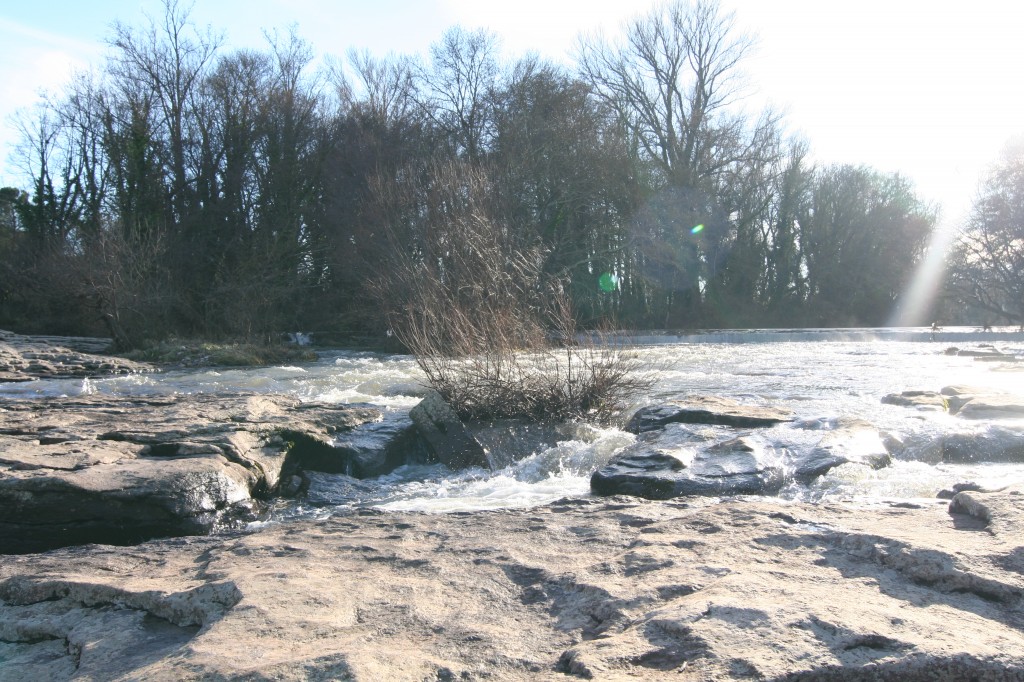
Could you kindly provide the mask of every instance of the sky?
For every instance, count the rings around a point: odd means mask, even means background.
[[[999,0],[945,3],[928,0],[860,0],[853,2],[814,0],[720,0],[724,9],[735,12],[738,28],[758,36],[758,45],[743,65],[750,88],[743,106],[755,114],[768,104],[783,112],[788,132],[806,139],[817,162],[866,164],[884,172],[899,172],[913,181],[920,197],[941,207],[943,225],[950,227],[963,220],[984,171],[1010,139],[1024,134],[1024,81],[1018,70],[1024,63],[1024,4]],[[506,56],[513,59],[530,51],[570,65],[578,35],[599,32],[614,38],[628,19],[651,11],[655,0],[305,0],[195,0],[191,14],[194,23],[224,32],[228,48],[263,46],[263,30],[296,27],[298,35],[311,43],[319,55],[343,56],[350,47],[375,54],[423,54],[451,25],[490,29],[499,35]],[[74,72],[101,64],[114,21],[137,26],[162,13],[160,0],[51,0],[47,2],[0,1],[0,180],[0,185],[26,186],[10,159],[17,138],[14,116],[39,101],[42,92],[60,92]]]

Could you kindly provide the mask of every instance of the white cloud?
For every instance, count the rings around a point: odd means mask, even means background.
[[[27,108],[40,101],[42,92],[61,90],[76,71],[85,70],[101,53],[103,48],[98,42],[92,43],[37,29],[0,17],[0,41],[5,47],[0,53],[0,71],[5,75],[0,81],[0,149],[5,156],[12,155],[18,136],[14,119],[18,111]],[[16,175],[14,164],[4,163],[0,165],[0,186],[25,184]]]

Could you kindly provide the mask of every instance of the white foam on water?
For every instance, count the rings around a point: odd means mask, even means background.
[[[994,424],[1018,428],[1020,422],[983,420],[972,422],[944,413],[883,404],[882,396],[909,390],[937,390],[948,385],[963,384],[994,392],[1024,396],[1024,363],[987,362],[943,353],[949,345],[976,351],[991,343],[1006,354],[1024,356],[1024,336],[1005,329],[989,335],[975,330],[945,330],[933,336],[928,330],[724,330],[701,335],[647,334],[650,345],[629,348],[626,353],[650,363],[656,374],[655,386],[635,400],[634,408],[694,394],[733,398],[745,403],[790,409],[799,420],[858,419],[870,425],[866,430],[835,431],[853,456],[877,451],[879,433],[922,448],[906,451],[907,459],[878,470],[855,464],[839,466],[810,484],[789,485],[783,494],[794,499],[873,499],[933,497],[939,490],[964,481],[1002,485],[1024,481],[1024,463],[953,465],[923,454],[929,443],[950,434],[982,433]],[[451,472],[440,466],[406,468],[395,475],[366,482],[374,494],[339,504],[376,505],[385,509],[448,511],[542,504],[563,497],[589,494],[589,475],[635,438],[619,430],[574,425],[553,439],[522,442],[527,436],[511,432],[494,446],[507,448],[515,457],[492,453],[501,467],[496,471]],[[319,362],[264,368],[183,370],[83,379],[46,379],[0,385],[0,397],[76,396],[86,392],[120,395],[187,394],[223,392],[266,392],[291,394],[307,401],[373,404],[389,410],[407,410],[418,402],[423,391],[423,376],[411,356],[355,352],[323,353]],[[792,423],[757,432],[773,447],[812,447],[825,434]],[[508,448],[517,438],[520,448]]]
[[[986,489],[1001,488],[1014,481],[1024,481],[1024,465],[991,463],[967,465],[957,464],[932,465],[922,462],[896,460],[889,466],[876,470],[864,465],[850,463],[835,468],[806,487],[791,486],[783,494],[789,498],[807,501],[842,501],[862,503],[881,500],[904,499],[935,499],[939,491],[950,490],[955,483],[972,482]]]
[[[591,472],[605,464],[617,452],[635,441],[634,436],[615,429],[581,428],[581,434],[590,437],[589,441],[579,440],[560,441],[551,447],[543,449],[497,472],[489,472],[479,469],[453,474],[439,481],[417,482],[396,490],[397,499],[390,499],[375,505],[383,509],[400,511],[446,512],[536,506],[567,497],[589,495]]]

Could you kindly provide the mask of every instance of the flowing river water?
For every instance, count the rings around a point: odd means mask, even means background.
[[[798,421],[757,431],[769,451],[813,446],[823,434],[806,424],[856,419],[871,426],[848,432],[847,451],[878,448],[880,441],[901,443],[890,466],[878,469],[847,463],[808,483],[791,483],[779,493],[783,498],[868,503],[880,500],[929,498],[959,482],[971,481],[990,488],[1024,481],[1024,460],[1010,463],[944,463],[926,445],[949,435],[1015,434],[1024,439],[1024,420],[965,420],[938,410],[926,411],[882,403],[883,396],[910,390],[937,391],[945,386],[961,384],[1024,399],[1024,362],[985,362],[944,352],[952,346],[967,350],[985,350],[989,345],[1019,360],[1024,356],[1024,335],[1008,328],[984,332],[967,328],[932,331],[925,329],[728,331],[681,336],[662,334],[637,335],[627,352],[638,355],[656,372],[656,384],[631,409],[689,394],[720,396],[751,404],[769,405],[793,411]],[[315,504],[282,502],[274,518],[322,516],[359,506],[443,512],[537,505],[565,497],[589,495],[590,474],[637,438],[615,426],[575,424],[552,427],[494,426],[484,440],[493,461],[503,463],[490,470],[450,471],[442,465],[405,466],[381,478],[349,483],[335,499]],[[93,392],[129,395],[239,391],[295,394],[303,400],[374,404],[397,416],[409,410],[422,396],[421,375],[412,357],[352,351],[323,351],[315,363],[270,368],[181,370],[109,378],[48,380],[2,386],[0,393],[7,396],[74,395]]]

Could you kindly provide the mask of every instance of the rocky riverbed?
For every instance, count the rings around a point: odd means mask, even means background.
[[[886,468],[891,452],[919,461],[1020,460],[1019,402],[960,386],[940,391],[909,391],[884,397],[896,410],[946,410],[954,420],[998,419],[1003,426],[966,437],[898,441],[855,419],[798,420],[786,410],[706,396],[687,396],[638,411],[627,427],[637,438],[593,474],[593,491],[608,498],[578,497],[528,509],[436,514],[387,512],[358,506],[321,520],[259,521],[276,501],[293,498],[302,504],[337,504],[338,496],[406,462],[439,459],[450,466],[485,465],[490,456],[432,396],[411,412],[388,413],[374,406],[318,402],[287,395],[236,393],[11,397],[0,401],[0,680],[73,679],[519,679],[1024,680],[1024,488],[978,491],[963,486],[952,500],[888,501],[857,505],[804,504],[766,497],[786,481],[813,479],[844,463]],[[153,370],[107,362],[95,349],[6,334],[0,340],[7,370],[37,377]],[[781,422],[811,435],[808,447],[776,451],[759,432]]]

